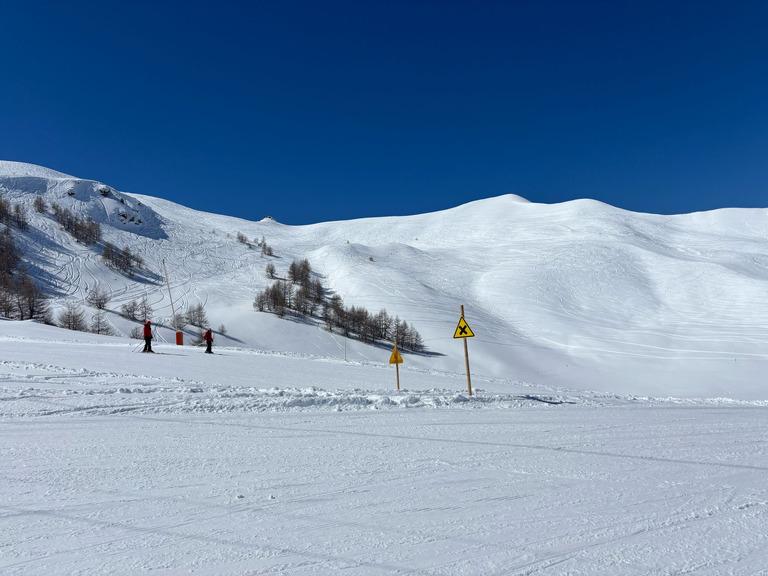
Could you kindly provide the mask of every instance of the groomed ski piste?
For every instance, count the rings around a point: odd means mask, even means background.
[[[238,575],[271,574],[712,574],[768,574],[767,399],[768,213],[764,210],[729,210],[678,216],[634,214],[589,200],[541,206],[510,195],[431,214],[290,227],[270,219],[254,222],[198,212],[149,196],[127,193],[29,164],[0,161],[0,191],[29,208],[29,229],[13,232],[31,275],[51,293],[55,311],[70,299],[81,302],[96,285],[112,294],[107,316],[116,336],[93,335],[30,322],[0,321],[0,573],[13,575],[86,574]],[[369,346],[327,331],[318,321],[255,312],[253,293],[269,284],[263,269],[271,261],[282,277],[291,260],[306,257],[330,292],[376,313],[381,307],[413,324],[425,338],[426,354],[403,353],[398,392],[388,344]],[[147,268],[131,278],[104,266],[96,249],[75,243],[50,217],[30,209],[37,194],[101,223],[105,240],[141,253]],[[216,332],[213,356],[195,346],[175,346],[162,261],[166,260],[176,311],[203,302]],[[117,314],[120,304],[146,296],[154,308],[155,354],[140,354],[141,343],[127,336],[138,325]],[[461,341],[452,338],[462,304],[475,337],[469,341],[474,395],[468,396]],[[268,259],[234,239],[239,231],[251,239],[265,237],[276,256]]]
[[[0,369],[0,494],[0,571],[5,575],[95,574],[232,575],[277,574],[590,574],[765,574],[768,563],[768,460],[765,401],[651,398],[559,389],[478,376],[470,398],[463,375],[401,366],[401,391],[395,389],[394,368],[388,364],[218,346],[211,357],[198,348],[156,344],[157,355],[141,354],[134,340],[77,333],[31,323],[2,321]]]

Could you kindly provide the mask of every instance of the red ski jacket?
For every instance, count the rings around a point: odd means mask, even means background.
[[[207,341],[211,341],[213,340],[211,331],[209,330],[205,332],[204,336],[204,340]]]
[[[151,338],[152,336],[151,326],[145,324],[143,332],[144,336],[144,338]]]

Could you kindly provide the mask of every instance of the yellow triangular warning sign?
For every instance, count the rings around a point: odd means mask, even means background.
[[[390,364],[398,364],[403,363],[403,360],[397,348],[394,348],[391,357],[389,361]]]
[[[453,337],[456,338],[463,338],[474,337],[474,334],[471,329],[468,325],[463,317],[461,317]]]

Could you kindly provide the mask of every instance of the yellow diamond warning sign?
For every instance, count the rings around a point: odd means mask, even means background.
[[[468,325],[463,317],[461,317],[458,325],[454,334],[453,338],[465,338],[474,337],[474,334],[471,329]]]
[[[398,364],[403,363],[403,360],[397,348],[394,348],[391,357],[389,361],[390,364]]]

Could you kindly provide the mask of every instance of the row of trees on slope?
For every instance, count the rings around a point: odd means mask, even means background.
[[[86,316],[84,311],[78,303],[73,301],[67,301],[57,316],[56,324],[60,327],[72,330],[96,333],[96,334],[113,335],[114,331],[107,319],[106,313],[104,309],[97,309],[92,316],[90,323],[86,321]]]
[[[100,224],[89,217],[83,218],[56,203],[52,203],[50,209],[58,224],[77,241],[86,245],[99,243],[102,239],[102,232]],[[106,241],[103,248],[102,258],[105,263],[123,273],[132,276],[135,268],[140,268],[144,266],[144,260],[140,255],[132,251],[127,247],[121,249]],[[40,213],[46,212],[48,208],[43,196],[37,196],[33,204],[36,211]]]
[[[8,318],[20,320],[36,319],[48,323],[52,323],[52,315],[45,294],[32,279],[21,262],[21,254],[15,243],[11,227],[15,227],[20,231],[26,230],[28,226],[28,221],[25,209],[21,204],[12,205],[6,198],[0,195],[0,223],[4,224],[4,228],[0,235],[0,315]]]
[[[0,315],[7,318],[18,320],[35,319],[47,323],[52,323],[52,318],[50,308],[46,296],[27,273],[23,265],[11,270],[7,269],[5,264],[0,264]],[[9,258],[7,237],[4,232],[0,237],[0,251],[3,251],[2,259],[5,263]]]
[[[25,208],[19,202],[13,205],[5,198],[0,195],[0,223],[1,223],[7,226],[14,226],[20,230],[25,230],[28,225],[28,220]]]
[[[423,351],[425,347],[421,336],[414,327],[398,317],[393,318],[383,309],[374,315],[363,307],[345,305],[339,294],[326,299],[326,292],[319,278],[313,278],[311,266],[307,259],[300,261],[294,260],[288,268],[286,280],[278,279],[270,286],[256,294],[253,306],[260,311],[269,311],[283,318],[289,311],[299,315],[314,316],[317,311],[330,332],[337,330],[349,337],[354,337],[364,342],[373,343],[380,340],[389,341],[397,340],[399,347],[406,350]],[[276,278],[276,271],[274,265],[269,263],[266,271],[268,278]]]
[[[261,256],[273,256],[274,254],[273,248],[267,244],[264,235],[260,240],[254,238],[253,242],[261,248]],[[237,241],[245,245],[249,248],[252,248],[252,246],[246,235],[241,232],[237,232],[236,237]]]
[[[121,249],[110,243],[106,242],[103,249],[102,256],[103,261],[108,265],[129,276],[132,276],[135,268],[142,268],[145,264],[143,258],[137,253],[132,251],[127,246]]]
[[[90,217],[85,219],[73,213],[68,209],[60,207],[57,203],[52,203],[51,208],[56,220],[64,230],[68,232],[77,241],[87,245],[96,243],[100,241],[102,237],[102,231],[99,223],[94,221]]]
[[[97,286],[88,295],[85,300],[88,305],[96,309],[89,323],[86,318],[86,311],[77,302],[68,301],[57,317],[56,324],[62,328],[110,335],[114,332],[106,317],[107,305],[112,298],[109,294]],[[142,324],[147,320],[151,320],[154,312],[145,295],[141,300],[133,300],[121,305],[119,314],[132,321]],[[191,324],[199,328],[208,327],[208,319],[203,303],[191,306],[185,313],[177,313],[174,319],[174,327],[180,330]],[[131,338],[141,338],[141,328],[136,326],[131,333]],[[222,333],[227,333],[223,325],[218,330]]]

